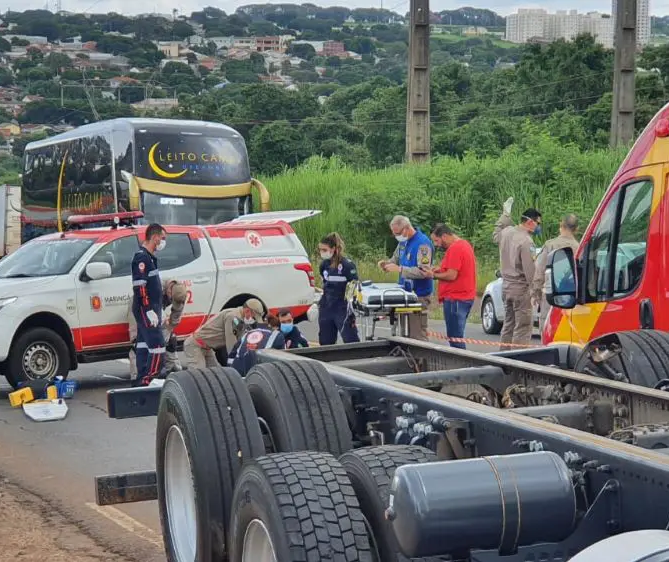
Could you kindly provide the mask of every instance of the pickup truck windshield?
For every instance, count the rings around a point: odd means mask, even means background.
[[[55,240],[34,240],[24,245],[0,261],[0,279],[15,278],[41,277],[67,274],[86,251],[95,241],[91,239],[57,239]]]

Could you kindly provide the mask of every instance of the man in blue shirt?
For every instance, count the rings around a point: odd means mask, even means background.
[[[281,325],[280,326],[281,332],[285,339],[287,349],[292,348],[305,347],[309,347],[309,343],[300,331],[298,327],[294,325],[292,313],[289,309],[281,309],[278,316]]]
[[[158,265],[155,253],[164,249],[166,244],[166,232],[160,224],[152,224],[147,227],[144,241],[139,251],[135,254],[131,265],[133,292],[132,312],[137,325],[136,355],[137,373],[137,379],[133,382],[133,386],[148,385],[152,379],[161,374],[164,357],[166,350],[162,330],[163,289],[159,274]]]
[[[381,260],[378,265],[386,272],[399,272],[398,284],[408,291],[414,292],[423,306],[421,315],[412,314],[410,318],[409,332],[417,339],[427,340],[428,318],[428,310],[434,285],[433,281],[429,276],[434,250],[430,237],[414,227],[406,216],[396,215],[390,223],[390,229],[398,243],[391,260]]]

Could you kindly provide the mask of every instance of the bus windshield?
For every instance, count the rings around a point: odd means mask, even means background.
[[[243,138],[207,136],[189,132],[176,133],[145,130],[136,130],[136,173],[138,177],[164,182],[189,185],[212,186],[232,185],[247,183],[251,180],[248,158]]]
[[[146,217],[150,217],[151,221],[161,224],[189,224],[205,225],[222,223],[236,218],[241,214],[246,214],[250,212],[249,205],[249,198],[209,199],[166,196],[146,192],[142,194],[142,207]]]

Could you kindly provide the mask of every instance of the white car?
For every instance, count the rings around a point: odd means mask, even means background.
[[[502,327],[505,314],[505,308],[502,297],[502,283],[501,274],[498,269],[496,273],[497,278],[486,286],[481,303],[481,321],[483,330],[486,334],[495,335],[500,334]],[[539,308],[538,306],[533,309],[533,322],[534,326],[538,327],[539,321]]]

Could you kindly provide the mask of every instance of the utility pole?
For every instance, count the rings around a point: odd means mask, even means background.
[[[613,91],[613,97],[611,123],[610,146],[615,147],[630,143],[634,137],[635,80],[636,26],[636,0],[614,0],[615,15],[615,22],[614,45],[615,49]]]
[[[406,160],[412,162],[421,162],[430,160],[430,99],[429,90],[430,86],[429,71],[429,0],[410,0],[410,27],[407,95],[406,138]]]

